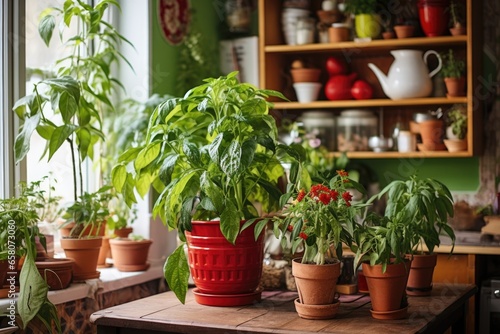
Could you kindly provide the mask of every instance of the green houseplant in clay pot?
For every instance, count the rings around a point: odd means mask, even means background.
[[[375,38],[379,36],[381,32],[381,28],[380,19],[377,13],[379,6],[382,2],[378,0],[345,0],[345,12],[351,14],[355,14],[355,29],[357,37],[362,38]]]
[[[146,142],[142,145],[124,152],[112,172],[112,181],[117,190],[122,192],[126,198],[135,198],[134,189],[141,195],[146,194],[151,186],[159,193],[153,209],[153,214],[161,217],[170,229],[177,229],[180,239],[187,242],[189,260],[189,267],[184,250],[184,243],[168,257],[165,267],[165,276],[170,287],[181,301],[185,301],[190,270],[197,289],[194,290],[197,302],[210,305],[230,305],[251,303],[260,298],[260,292],[256,291],[262,271],[263,249],[263,230],[268,220],[258,220],[263,214],[255,207],[254,202],[262,203],[262,212],[271,212],[277,209],[281,192],[277,182],[284,173],[278,157],[277,129],[274,118],[268,114],[270,103],[265,100],[270,96],[284,97],[278,92],[258,89],[249,84],[237,82],[237,72],[224,77],[206,79],[204,83],[188,91],[184,97],[167,100],[157,108],[150,118]],[[222,253],[214,253],[214,248],[225,249]],[[238,277],[228,284],[225,278]],[[230,261],[235,256],[245,262]],[[213,270],[222,278],[216,280]],[[220,261],[212,262],[213,257],[218,257]]]
[[[0,199],[0,237],[2,241],[0,249],[0,259],[7,261],[7,272],[5,283],[9,284],[9,290],[13,291],[16,278],[12,273],[18,271],[17,258],[23,257],[24,261],[18,277],[19,283],[19,294],[15,309],[19,316],[19,325],[22,329],[26,329],[29,323],[34,320],[41,322],[49,332],[56,331],[60,333],[61,329],[59,318],[55,307],[48,299],[47,295],[49,287],[37,268],[35,261],[36,257],[36,249],[35,240],[37,236],[45,248],[45,240],[38,227],[39,218],[37,212],[38,208],[34,200],[33,193],[35,186],[21,183],[19,196],[6,199]],[[16,321],[15,312],[7,315],[14,327]],[[10,292],[5,297],[13,298]]]
[[[298,191],[292,187],[288,187],[291,191],[283,195],[282,203],[286,203],[280,215],[274,218],[274,234],[280,239],[284,248],[289,242],[292,246],[292,253],[295,253],[298,247],[303,245],[305,249],[302,258],[295,258],[292,262],[292,273],[294,277],[299,297],[295,302],[296,309],[300,317],[308,319],[327,319],[332,318],[336,315],[340,302],[335,300],[336,284],[340,274],[340,261],[342,254],[342,244],[351,245],[351,236],[356,225],[355,219],[363,205],[352,203],[352,195],[348,189],[353,188],[365,194],[363,187],[356,182],[348,178],[348,173],[343,170],[338,170],[336,176],[331,179],[328,186],[321,184],[315,184],[306,192],[303,187]],[[292,195],[294,200],[287,204]],[[333,254],[336,249],[337,259]]]
[[[371,314],[374,319],[399,319],[406,318],[408,305],[405,292],[410,266],[410,261],[406,256],[412,252],[412,245],[418,240],[411,232],[412,227],[404,221],[402,213],[398,213],[392,217],[383,217],[371,212],[364,221],[354,230],[352,248],[355,253],[355,268],[362,264],[362,271],[367,283],[372,305]]]
[[[18,100],[13,109],[23,123],[15,142],[15,152],[16,162],[22,161],[29,150],[31,137],[35,130],[46,143],[44,155],[48,155],[49,161],[63,145],[69,148],[72,165],[74,203],[70,210],[75,216],[74,221],[80,220],[87,213],[78,213],[78,209],[85,210],[88,203],[81,202],[90,197],[102,195],[85,192],[82,168],[86,160],[94,158],[97,151],[97,145],[103,141],[102,124],[105,115],[115,109],[111,100],[112,91],[123,85],[110,75],[110,69],[121,61],[128,62],[119,51],[119,44],[129,42],[115,30],[112,25],[103,19],[105,12],[110,5],[118,5],[116,1],[104,0],[93,6],[77,1],[66,1],[63,7],[50,7],[43,12],[39,25],[39,33],[45,44],[49,46],[57,20],[62,43],[71,50],[70,55],[56,61],[54,75],[35,84],[32,93]],[[101,238],[82,238],[83,234],[79,230],[81,226],[75,226],[72,233],[75,242],[88,245],[94,250],[100,248]],[[73,36],[68,37],[62,32],[75,21],[82,28]],[[94,269],[90,277],[98,277],[99,272]],[[90,278],[89,275],[82,275],[81,279]],[[94,226],[94,220],[86,226]]]
[[[465,90],[466,82],[464,74],[465,74],[465,62],[461,59],[457,58],[453,50],[449,48],[448,52],[442,54],[441,56],[443,63],[441,71],[444,78],[445,83],[447,90],[447,96],[450,97],[465,96]]]
[[[464,105],[460,105],[456,104],[449,109],[447,113],[447,122],[448,126],[446,129],[446,133],[447,139],[443,140],[449,152],[454,152],[467,150],[467,141],[466,137],[467,133],[467,124],[468,120],[466,108]]]
[[[432,279],[434,268],[437,262],[437,254],[433,251],[440,245],[440,235],[445,235],[451,238],[453,246],[456,238],[452,227],[448,225],[448,218],[453,216],[453,199],[449,189],[442,183],[432,178],[419,179],[415,174],[405,181],[399,180],[393,181],[380,192],[379,197],[387,194],[387,205],[384,216],[391,217],[401,215],[404,222],[410,226],[414,237],[411,254],[412,260],[407,289],[407,295],[420,296],[430,295],[432,288]],[[427,247],[425,252],[423,246]]]
[[[465,21],[463,18],[463,5],[457,1],[451,1],[449,6],[450,18],[450,35],[454,36],[466,35],[466,30]]]

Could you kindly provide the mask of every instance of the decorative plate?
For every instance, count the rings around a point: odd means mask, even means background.
[[[189,10],[190,6],[188,0],[158,0],[158,20],[162,34],[169,43],[176,46],[182,42],[187,33],[190,20],[190,15]]]

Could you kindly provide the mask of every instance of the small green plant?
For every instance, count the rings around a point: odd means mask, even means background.
[[[350,13],[355,15],[362,14],[371,14],[375,13],[379,2],[378,0],[347,0],[343,3],[345,3],[345,11],[346,13]]]
[[[465,68],[465,64],[463,60],[456,58],[453,50],[449,49],[447,53],[440,54],[443,62],[441,71],[444,78],[461,78],[464,74]]]
[[[40,274],[35,264],[36,254],[35,237],[39,237],[42,244],[46,249],[45,239],[38,229],[39,216],[36,212],[40,209],[37,200],[44,193],[38,188],[39,182],[27,185],[23,182],[19,186],[19,196],[6,199],[0,199],[0,259],[8,261],[8,268],[9,274],[16,271],[14,258],[24,256],[24,262],[19,276],[20,290],[17,305],[17,309],[21,322],[21,326],[24,330],[35,317],[41,321],[50,333],[52,331],[52,324],[54,324],[58,332],[61,332],[60,320],[55,307],[47,298],[48,286]],[[14,244],[14,248],[8,247]]]
[[[462,15],[462,11],[463,7],[462,4],[456,1],[451,1],[450,6],[449,4],[450,20],[450,25],[451,27],[460,28],[463,26],[464,22]]]
[[[467,133],[467,115],[466,111],[464,107],[458,105],[454,105],[448,112],[447,117],[448,115],[448,123],[451,128],[453,134],[459,139],[464,139]]]

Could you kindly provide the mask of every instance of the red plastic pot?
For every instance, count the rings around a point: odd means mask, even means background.
[[[447,9],[447,5],[441,3],[425,2],[418,2],[419,12],[419,17],[422,29],[426,36],[430,37],[441,36],[445,34],[448,30],[449,16],[449,12]]]
[[[264,237],[263,232],[255,242],[253,226],[246,229],[238,236],[234,245],[228,242],[221,233],[219,221],[192,221],[192,227],[191,232],[186,231],[190,271],[195,284],[201,293],[205,294],[228,295],[251,293],[257,289],[261,278],[263,261]]]

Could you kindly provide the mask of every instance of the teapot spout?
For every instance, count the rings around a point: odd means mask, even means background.
[[[388,83],[388,78],[377,66],[372,63],[368,63],[368,67],[372,70],[379,81],[383,90],[385,94],[389,96],[390,94],[389,90],[390,91]]]

